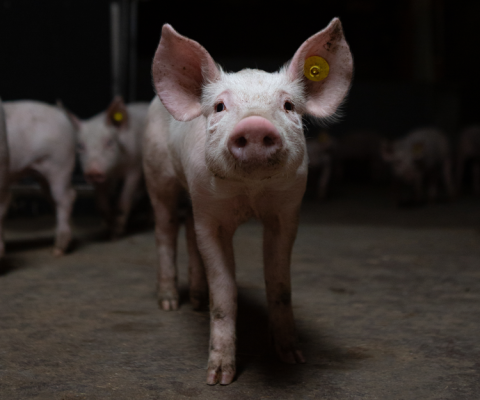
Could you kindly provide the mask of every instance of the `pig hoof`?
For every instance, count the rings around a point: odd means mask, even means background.
[[[177,310],[178,308],[178,301],[176,300],[167,300],[165,299],[161,301],[161,306],[160,304],[161,309],[165,310],[166,311]]]
[[[177,310],[178,308],[178,296],[170,295],[159,295],[158,298],[158,302],[160,309],[167,311]]]
[[[54,248],[52,252],[53,256],[58,257],[63,256],[65,254],[64,250],[63,250],[59,248]]]
[[[235,375],[235,369],[232,365],[222,367],[209,367],[207,374],[207,385],[214,385],[218,383],[222,385],[226,385],[230,384],[233,380]]]
[[[289,364],[293,364],[304,363],[306,362],[304,357],[301,351],[293,349],[294,350],[285,350],[277,349],[277,352],[278,356],[282,362]]]

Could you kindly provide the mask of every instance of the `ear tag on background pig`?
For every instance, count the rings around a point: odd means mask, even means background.
[[[307,79],[314,81],[319,81],[324,80],[328,76],[329,72],[329,65],[327,61],[323,58],[318,56],[313,56],[306,59],[304,65],[304,74]]]
[[[113,115],[113,117],[114,121],[119,123],[123,121],[124,117],[124,115],[120,112],[115,112]]]
[[[424,150],[424,144],[420,142],[416,143],[415,142],[412,146],[412,152],[415,157],[419,157],[423,156]]]

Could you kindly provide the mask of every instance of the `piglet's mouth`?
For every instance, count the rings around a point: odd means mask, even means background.
[[[105,182],[106,180],[106,175],[100,172],[89,172],[84,174],[86,181],[92,184],[100,184]]]

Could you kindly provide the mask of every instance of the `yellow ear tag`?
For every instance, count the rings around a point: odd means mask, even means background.
[[[123,121],[124,117],[122,113],[120,112],[116,112],[115,114],[114,112],[113,118],[116,122],[120,122]]]
[[[323,144],[323,143],[327,143],[329,140],[329,135],[325,132],[323,132],[318,135],[318,141]]]
[[[304,65],[304,74],[307,79],[314,81],[319,81],[324,80],[328,76],[329,72],[329,65],[327,61],[323,58],[318,56],[313,56],[306,59]]]

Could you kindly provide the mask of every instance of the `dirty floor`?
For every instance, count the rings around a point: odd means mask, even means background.
[[[480,399],[480,199],[466,197],[452,204],[438,204],[417,208],[394,209],[382,194],[353,191],[323,204],[307,201],[304,206],[292,261],[293,301],[300,344],[308,363],[302,365],[282,365],[269,349],[266,304],[261,262],[261,226],[253,221],[241,227],[235,239],[239,296],[238,338],[238,372],[236,381],[228,387],[205,385],[209,324],[208,312],[194,312],[188,301],[186,275],[186,250],[182,231],[178,259],[182,302],[178,312],[163,312],[158,309],[155,296],[155,256],[152,229],[133,230],[123,239],[113,242],[102,240],[102,227],[95,218],[75,216],[76,245],[71,253],[61,258],[53,258],[50,254],[52,217],[10,219],[7,225],[7,256],[0,264],[0,399],[43,399],[47,400],[100,399],[388,399]]]

